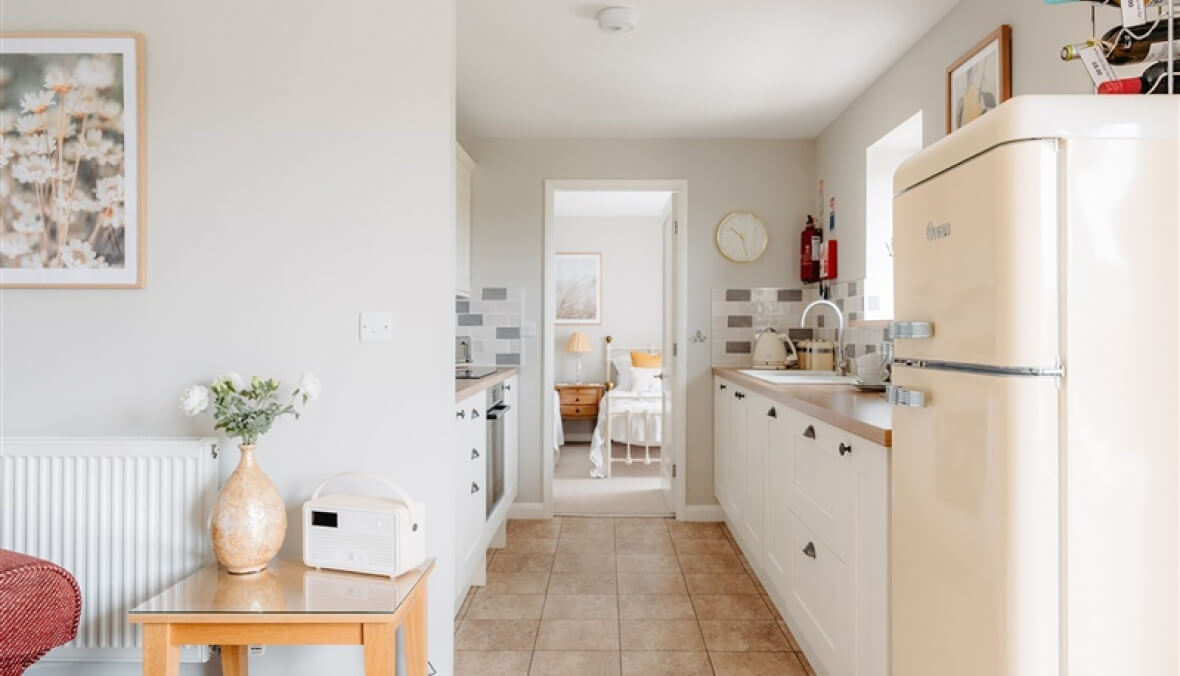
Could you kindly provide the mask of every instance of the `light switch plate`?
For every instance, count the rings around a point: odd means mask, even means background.
[[[359,338],[361,342],[393,342],[393,313],[373,312],[363,312],[360,316]]]
[[[534,322],[522,322],[521,327],[521,337],[537,337],[537,324]]]

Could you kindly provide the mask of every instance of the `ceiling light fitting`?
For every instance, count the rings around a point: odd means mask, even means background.
[[[599,11],[596,17],[600,30],[609,33],[623,33],[630,32],[636,28],[638,16],[634,9],[627,7],[608,7]]]

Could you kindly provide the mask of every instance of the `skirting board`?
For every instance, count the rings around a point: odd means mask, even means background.
[[[713,505],[686,505],[684,512],[686,522],[722,522],[726,519],[724,513],[720,505],[715,504]]]
[[[685,510],[685,521],[694,522],[724,522],[724,513],[720,505],[686,505]],[[510,507],[508,519],[545,519],[551,516],[545,512],[543,503],[525,502],[516,502]]]
[[[546,519],[551,517],[546,513],[543,503],[527,502],[516,502],[511,505],[508,515],[508,519]]]

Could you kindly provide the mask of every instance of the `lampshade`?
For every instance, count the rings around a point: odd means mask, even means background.
[[[566,350],[569,352],[576,353],[586,353],[594,351],[592,345],[586,334],[581,332],[575,332],[571,334]]]

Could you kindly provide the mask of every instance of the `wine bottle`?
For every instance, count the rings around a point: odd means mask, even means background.
[[[1164,59],[1168,58],[1169,53],[1180,54],[1180,37],[1171,46],[1168,40],[1168,21],[1161,20],[1152,25],[1146,25],[1127,30],[1120,26],[1110,29],[1098,42],[1102,45],[1107,61],[1112,65],[1124,65]],[[1081,44],[1066,45],[1061,52],[1061,58],[1067,62],[1079,58],[1081,50],[1093,44],[1094,40]],[[1180,36],[1180,19],[1171,19],[1176,28],[1176,35]],[[1145,32],[1138,32],[1138,38],[1131,35],[1136,30]]]
[[[1168,94],[1167,79],[1167,62],[1157,62],[1147,69],[1142,76],[1109,81],[1100,84],[1098,88],[1098,94]],[[1180,92],[1180,61],[1173,61],[1173,83],[1175,91]]]

